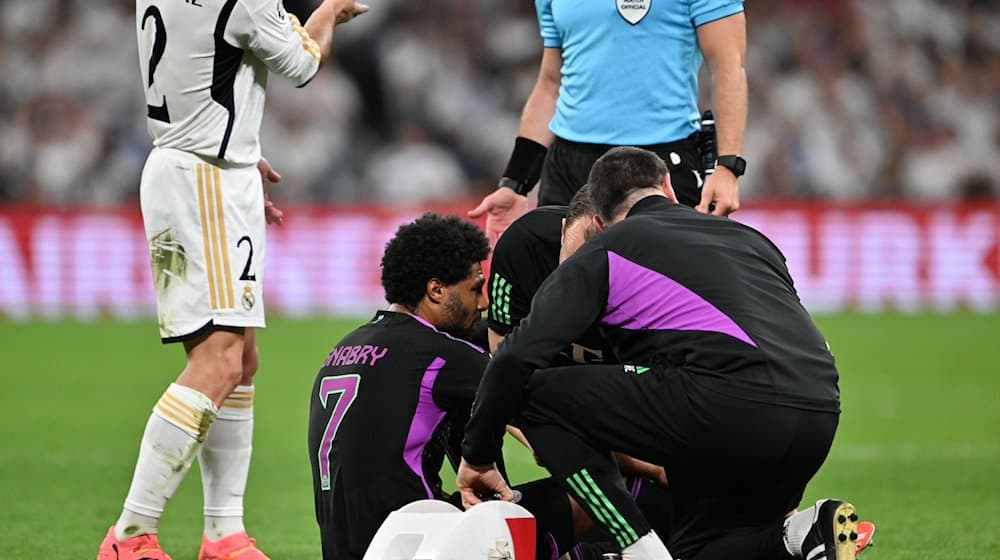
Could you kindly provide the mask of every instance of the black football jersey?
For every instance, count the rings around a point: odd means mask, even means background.
[[[325,560],[361,557],[388,513],[414,500],[444,497],[438,473],[447,454],[457,461],[462,432],[489,355],[473,344],[439,331],[421,318],[404,313],[380,311],[369,322],[350,333],[334,346],[317,374],[310,398],[309,449],[314,483],[316,514],[321,530]]]
[[[486,322],[491,330],[506,336],[528,315],[533,297],[545,280],[557,268],[560,250],[562,222],[567,210],[566,206],[543,206],[529,212],[511,224],[499,239],[491,258],[488,297],[490,302]],[[568,365],[574,363],[613,363],[617,361],[597,328],[588,331],[561,352],[551,365]]]
[[[688,371],[714,392],[736,399],[817,412],[839,412],[839,375],[825,339],[800,301],[780,250],[760,232],[737,222],[674,204],[662,196],[649,196],[636,203],[624,220],[593,237],[546,279],[534,297],[529,315],[506,337],[484,374],[474,415],[467,426],[462,455],[473,464],[486,464],[498,455],[504,426],[524,406],[529,378],[537,369],[548,367],[566,345],[597,325],[621,361],[666,372],[674,369]]]

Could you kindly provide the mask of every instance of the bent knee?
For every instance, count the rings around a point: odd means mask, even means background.
[[[259,365],[259,351],[256,343],[245,345],[242,355],[241,385],[248,385],[252,384],[253,375],[257,372]]]
[[[189,356],[192,361],[196,363],[198,370],[224,384],[235,387],[240,381],[243,375],[244,347],[242,338],[226,332],[216,331],[194,349]]]
[[[218,373],[221,379],[234,387],[242,381],[244,371],[243,358],[244,353],[242,347],[231,348],[225,349],[214,357],[214,368]]]

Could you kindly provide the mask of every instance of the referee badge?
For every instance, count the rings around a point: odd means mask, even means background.
[[[651,8],[652,0],[615,0],[618,13],[630,24],[635,25],[641,21],[647,14]]]

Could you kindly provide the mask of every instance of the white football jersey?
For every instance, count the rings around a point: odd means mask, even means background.
[[[260,158],[259,133],[263,114],[268,70],[280,74],[297,86],[306,84],[317,72],[320,60],[319,47],[293,16],[285,11],[281,0],[136,0],[136,22],[142,79],[146,89],[148,130],[156,147],[183,150],[203,157],[218,158],[237,165],[254,165]]]

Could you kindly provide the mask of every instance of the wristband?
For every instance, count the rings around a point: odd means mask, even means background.
[[[541,144],[525,137],[518,136],[515,141],[515,145],[508,163],[498,186],[512,188],[517,194],[527,195],[538,181],[541,175],[542,164],[548,149]]]
[[[497,183],[497,188],[505,187],[509,188],[519,195],[526,195],[530,190],[530,188],[526,189],[523,188],[522,183],[516,180],[509,177],[502,177]]]

